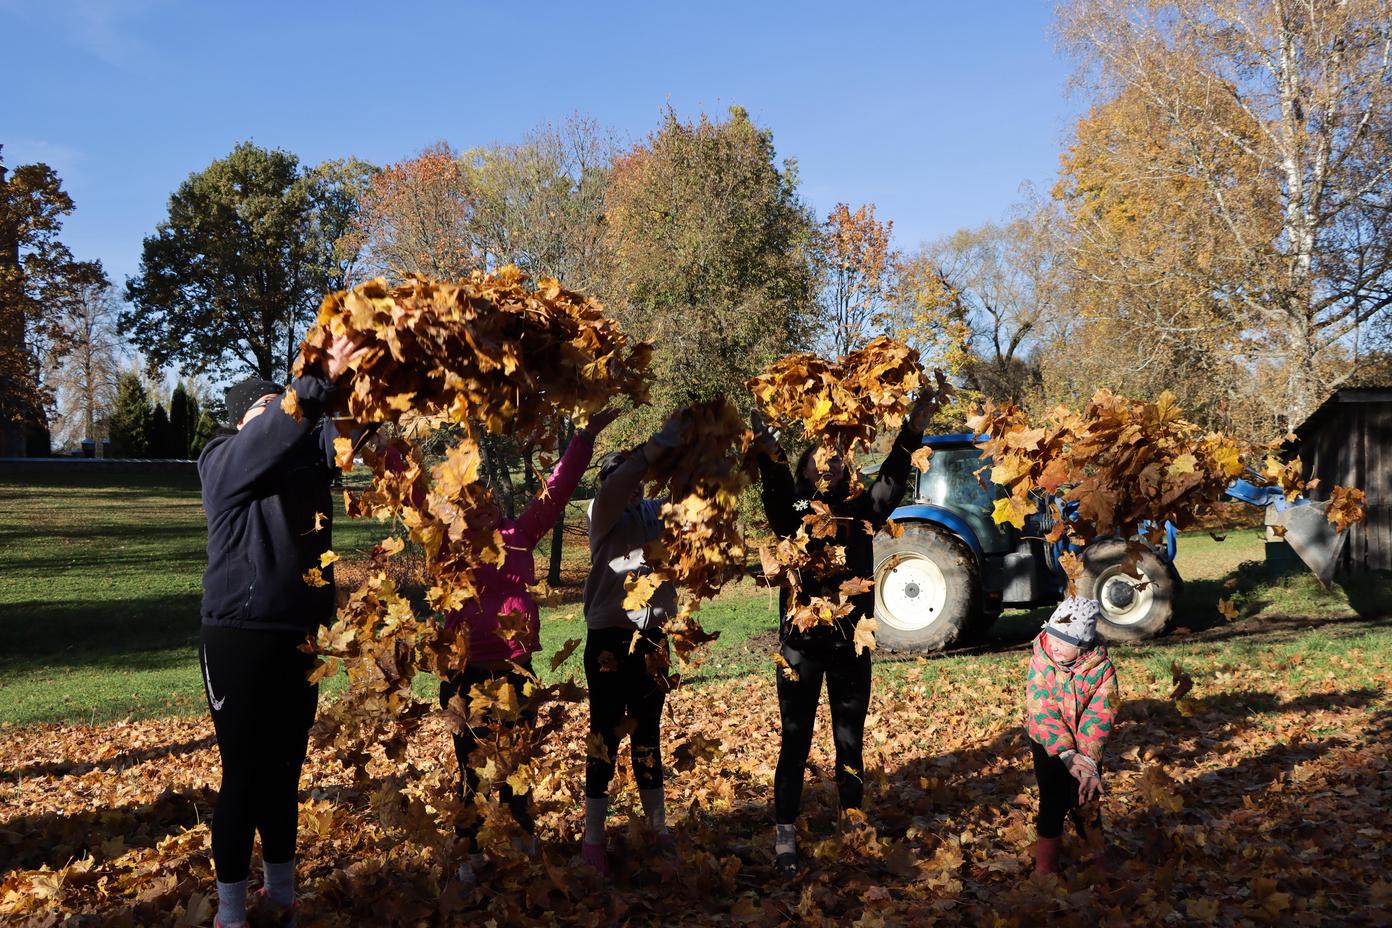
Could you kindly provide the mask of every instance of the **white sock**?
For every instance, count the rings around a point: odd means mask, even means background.
[[[787,853],[796,853],[796,824],[776,824],[775,855],[781,855]]]
[[[608,796],[586,797],[585,804],[585,819],[584,842],[601,845],[606,844],[605,829],[608,805]]]
[[[247,928],[247,895],[248,881],[245,879],[235,883],[225,883],[218,881],[216,885],[217,889],[218,909],[217,918],[223,928]]]
[[[639,791],[641,803],[649,825],[655,833],[660,834],[667,830],[665,819],[665,796],[664,787],[660,786],[654,788]]]
[[[293,857],[290,861],[278,863],[263,861],[264,887],[268,899],[280,906],[291,906],[295,898],[295,861]]]

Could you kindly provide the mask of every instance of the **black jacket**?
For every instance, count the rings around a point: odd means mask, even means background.
[[[794,536],[803,523],[803,517],[811,513],[811,500],[826,502],[834,515],[848,519],[841,523],[838,537],[830,539],[812,538],[808,546],[809,552],[831,543],[845,546],[846,569],[834,575],[818,577],[804,571],[799,601],[805,603],[813,596],[830,596],[837,592],[842,581],[857,577],[873,579],[873,534],[865,530],[867,521],[876,533],[883,528],[902,497],[911,471],[910,456],[922,444],[922,432],[914,430],[905,422],[872,487],[850,499],[834,491],[824,495],[799,475],[795,478],[786,461],[776,461],[762,454],[759,458],[762,500],[770,527],[781,539]],[[824,625],[801,633],[789,623],[789,588],[780,589],[780,635],[783,641],[797,648],[849,641],[860,618],[874,614],[874,595],[872,590],[854,597],[854,610],[834,627]]]
[[[315,587],[305,583],[307,570],[320,566],[320,555],[331,548],[331,483],[334,477],[331,423],[321,417],[334,388],[323,378],[308,374],[292,384],[304,415],[298,422],[274,403],[239,431],[221,433],[208,442],[197,461],[208,524],[208,566],[204,575],[202,622],[207,625],[314,632],[320,625],[331,623],[336,609],[331,566],[322,571],[327,585]],[[325,516],[320,531],[314,531],[316,512]]]

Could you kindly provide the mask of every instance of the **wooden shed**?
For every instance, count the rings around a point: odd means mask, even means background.
[[[1305,478],[1318,478],[1321,483],[1312,495],[1324,500],[1334,485],[1354,486],[1366,491],[1368,515],[1364,524],[1352,526],[1335,573],[1343,575],[1392,570],[1392,389],[1346,389],[1335,392],[1296,429],[1296,447],[1305,466]]]

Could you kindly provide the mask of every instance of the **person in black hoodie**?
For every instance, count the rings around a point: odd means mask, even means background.
[[[243,928],[247,924],[246,895],[254,835],[260,832],[265,880],[259,895],[275,910],[292,908],[299,780],[317,704],[318,687],[307,680],[314,659],[299,646],[335,617],[332,565],[323,568],[322,580],[311,580],[330,544],[334,429],[324,415],[339,376],[356,357],[357,345],[343,338],[334,341],[324,371],[307,372],[291,385],[304,416],[298,420],[280,409],[281,385],[258,379],[245,380],[226,391],[226,407],[236,429],[222,429],[204,448],[197,463],[208,524],[208,556],[201,613],[200,662],[222,764],[222,779],[212,821],[212,848],[217,879],[219,928]]]
[[[790,623],[789,588],[780,590],[780,654],[788,666],[777,673],[776,682],[781,721],[781,746],[775,776],[775,868],[784,879],[797,874],[796,826],[816,712],[825,678],[831,716],[836,759],[836,780],[841,809],[859,808],[863,798],[863,736],[871,689],[871,655],[867,649],[858,655],[853,643],[854,627],[861,618],[873,615],[873,591],[855,596],[851,613],[835,623],[801,631]],[[804,572],[799,602],[806,603],[811,596],[835,594],[846,579],[873,577],[873,533],[883,528],[902,496],[910,473],[910,456],[921,445],[923,432],[935,408],[933,392],[925,391],[903,426],[872,487],[852,496],[849,473],[840,457],[828,462],[828,473],[819,475],[811,447],[801,456],[795,471],[790,471],[783,451],[757,411],[752,416],[761,478],[761,495],[769,525],[780,539],[796,535],[814,500],[827,504],[837,520],[837,537],[810,539],[809,551],[830,544],[845,547],[845,568],[832,575],[816,576]],[[818,489],[819,477],[825,478],[826,490]]]

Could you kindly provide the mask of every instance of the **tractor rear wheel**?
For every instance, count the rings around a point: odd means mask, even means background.
[[[1076,588],[1080,596],[1099,600],[1102,612],[1097,624],[1098,634],[1107,641],[1120,642],[1144,640],[1159,634],[1167,627],[1173,615],[1181,584],[1175,571],[1148,547],[1136,555],[1136,567],[1141,576],[1139,581],[1124,571],[1128,545],[1120,539],[1107,539],[1090,544],[1082,553],[1084,570]]]
[[[912,652],[941,650],[953,644],[981,613],[981,591],[976,560],[968,548],[948,532],[928,523],[902,523],[904,531],[898,539],[881,532],[875,543],[875,616],[878,622],[877,643],[887,649]]]

